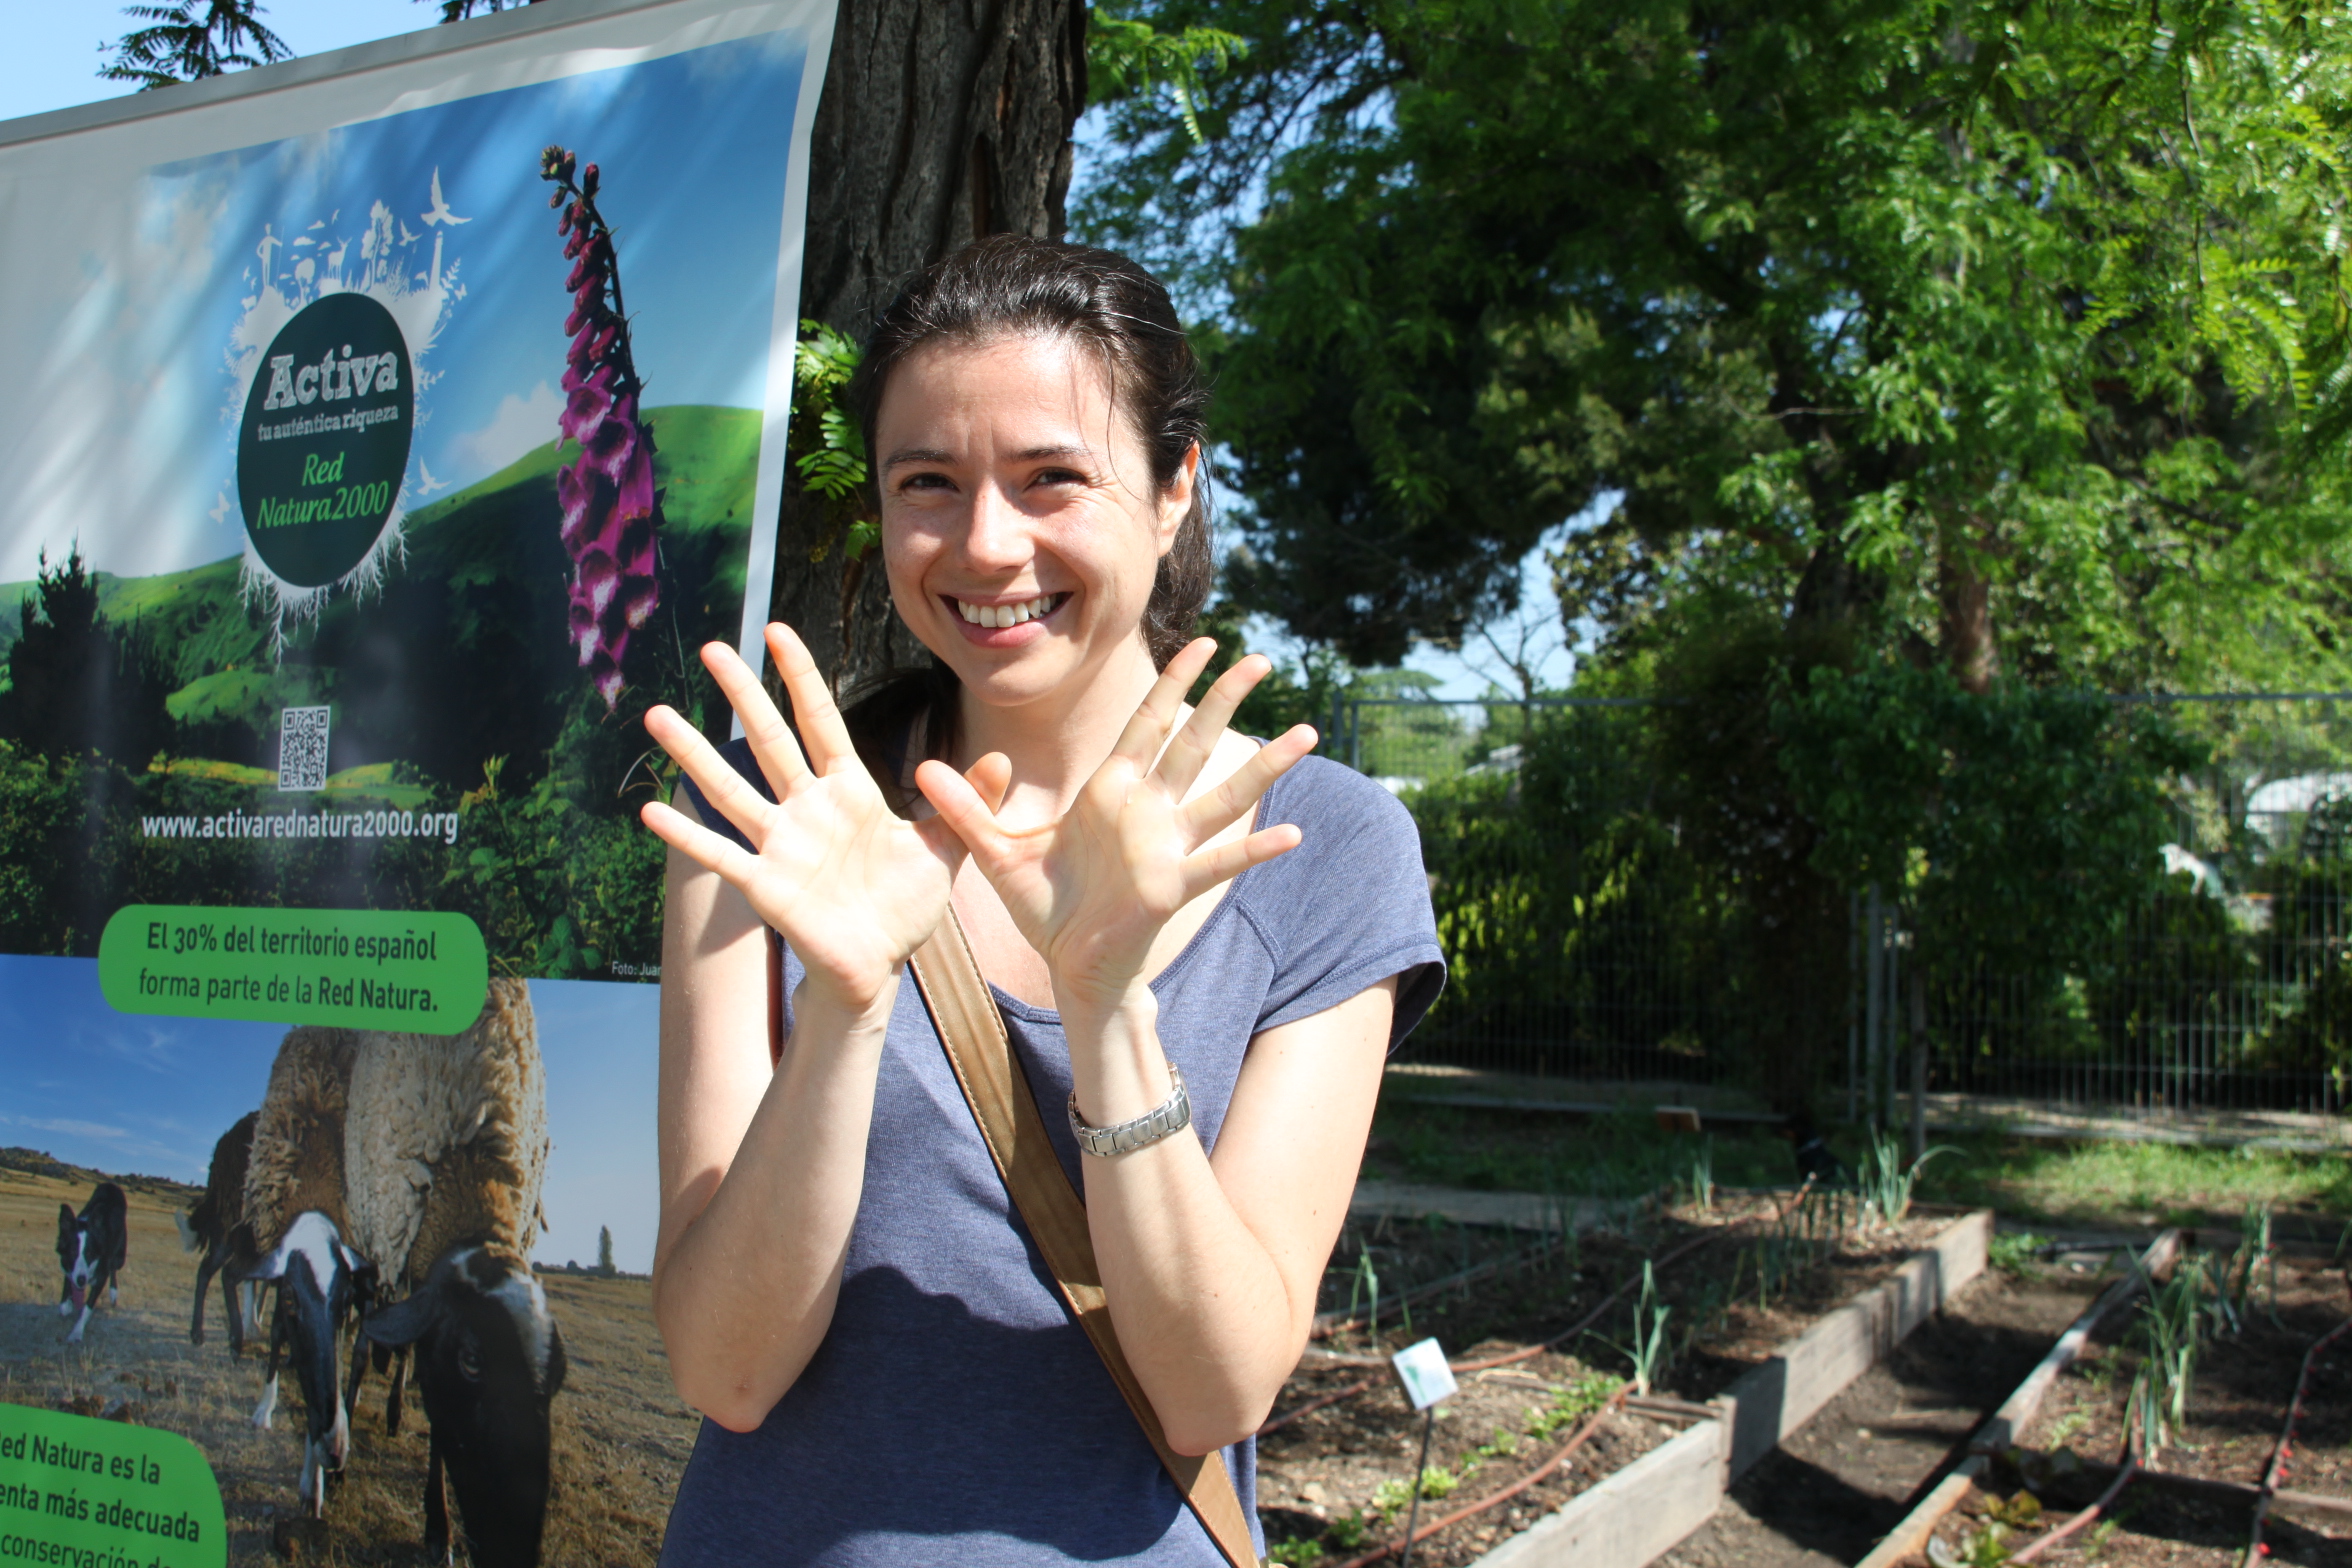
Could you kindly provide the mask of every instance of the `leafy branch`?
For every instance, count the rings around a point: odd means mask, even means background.
[[[1174,98],[1179,116],[1196,146],[1207,141],[1198,113],[1204,70],[1221,71],[1249,51],[1248,41],[1234,33],[1211,27],[1187,26],[1174,33],[1159,32],[1147,21],[1115,16],[1099,5],[1089,10],[1087,56],[1090,78],[1110,84],[1092,95],[1097,103],[1147,95],[1164,85]]]
[[[251,68],[291,57],[292,51],[277,34],[259,20],[256,0],[177,0],[175,4],[125,6],[125,15],[149,23],[125,35],[115,46],[114,57],[97,72],[102,80],[136,82],[146,91],[219,75],[233,68]]]

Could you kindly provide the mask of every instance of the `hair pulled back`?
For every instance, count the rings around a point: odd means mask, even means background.
[[[1131,423],[1146,450],[1154,490],[1163,494],[1176,483],[1188,454],[1205,443],[1208,387],[1165,288],[1140,265],[1109,250],[1011,235],[983,239],[933,264],[905,286],[876,319],[845,400],[861,425],[868,453],[875,452],[878,414],[890,376],[916,350],[935,342],[978,345],[1023,335],[1060,336],[1089,350],[1106,372],[1113,406]],[[1170,549],[1160,558],[1141,626],[1152,657],[1161,668],[1189,641],[1214,577],[1206,465],[1195,474],[1191,505]],[[883,726],[909,721],[918,705],[930,709],[923,751],[937,758],[952,749],[957,681],[936,657],[932,669],[910,682],[903,676],[858,699],[851,726],[879,739]]]

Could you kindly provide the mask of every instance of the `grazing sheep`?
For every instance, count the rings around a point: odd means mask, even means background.
[[[203,1345],[205,1292],[214,1275],[219,1273],[232,1357],[242,1357],[246,1317],[251,1312],[254,1284],[241,1277],[260,1257],[245,1213],[244,1190],[258,1112],[249,1112],[220,1137],[213,1152],[204,1196],[192,1210],[176,1216],[184,1252],[202,1252],[196,1279],[190,1337],[192,1344]]]
[[[289,1031],[281,1044],[253,1130],[244,1188],[245,1221],[261,1255],[236,1276],[278,1285],[265,1392],[252,1420],[266,1429],[275,1415],[280,1352],[290,1343],[305,1408],[306,1436],[298,1494],[317,1516],[324,1514],[327,1472],[341,1470],[348,1452],[348,1420],[336,1365],[344,1317],[371,1304],[375,1272],[367,1257],[347,1242],[343,1133],[350,1076],[358,1036],[353,1031],[304,1026]]]
[[[548,1150],[544,1072],[526,983],[498,978],[473,1026],[456,1037],[365,1032],[358,1038],[344,1139],[354,1244],[381,1262],[385,1294],[408,1298],[363,1320],[361,1340],[396,1351],[387,1417],[396,1431],[402,1380],[412,1346],[432,1434],[425,1501],[428,1551],[445,1558],[450,1548],[443,1474],[455,1483],[474,1562],[482,1568],[536,1564],[548,1489],[549,1403],[563,1379],[563,1342],[527,1260],[542,1223],[540,1196]],[[355,1351],[353,1393],[364,1373]]]

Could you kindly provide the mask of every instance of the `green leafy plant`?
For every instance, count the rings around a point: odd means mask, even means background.
[[[1652,1262],[1644,1260],[1642,1290],[1634,1311],[1631,1344],[1616,1346],[1632,1363],[1633,1381],[1637,1394],[1647,1397],[1668,1364],[1668,1343],[1665,1329],[1673,1309],[1659,1300]]]
[[[1878,1225],[1889,1230],[1901,1224],[1909,1213],[1918,1176],[1929,1161],[1939,1156],[1959,1152],[1949,1145],[1927,1147],[1915,1161],[1904,1162],[1900,1138],[1884,1131],[1873,1138],[1870,1147],[1863,1156],[1857,1180],[1864,1212]]]
[[[1289,1568],[1313,1568],[1324,1561],[1327,1554],[1324,1545],[1316,1538],[1302,1537],[1269,1544],[1267,1562]]]
[[[1714,1162],[1715,1147],[1712,1137],[1705,1137],[1687,1152],[1680,1182],[1693,1205],[1702,1213],[1713,1212],[1715,1189]]]
[[[2151,1450],[2165,1444],[2186,1418],[2186,1409],[2214,1291],[2205,1255],[2193,1254],[2180,1260],[2171,1278],[2140,1305],[2136,1338],[2143,1356],[2129,1400],[2140,1408],[2144,1438]]]
[[[1584,1374],[1556,1393],[1550,1407],[1530,1410],[1526,1434],[1539,1442],[1563,1428],[1578,1422],[1605,1406],[1625,1385],[1624,1379],[1602,1372],[1592,1371]]]
[[[2049,1238],[2030,1232],[1997,1232],[1988,1243],[1988,1262],[1994,1267],[2014,1277],[2026,1277],[2031,1273],[2041,1248],[2048,1244]]]
[[[1363,1510],[1356,1510],[1332,1520],[1327,1528],[1325,1537],[1332,1548],[1344,1552],[1352,1552],[1363,1544],[1371,1525]]]
[[[863,358],[858,343],[820,321],[803,319],[795,355],[793,413],[787,458],[806,491],[821,498],[829,528],[811,558],[820,560],[838,538],[849,561],[858,562],[879,542],[879,526],[865,503],[871,468],[858,421],[839,401]]]
[[[1348,1315],[1353,1319],[1362,1307],[1367,1315],[1367,1334],[1376,1341],[1379,1336],[1379,1321],[1380,1279],[1370,1246],[1360,1250],[1351,1282]]]

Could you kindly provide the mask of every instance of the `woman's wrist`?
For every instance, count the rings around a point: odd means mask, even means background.
[[[904,968],[892,969],[877,986],[845,988],[823,980],[813,972],[806,973],[793,993],[794,1033],[796,1037],[812,1029],[825,1036],[850,1040],[868,1039],[877,1041],[886,1033]]]
[[[1073,1082],[1081,1117],[1091,1125],[1108,1125],[1149,1113],[1167,1099],[1174,1088],[1157,1030],[1158,1001],[1148,987],[1139,982],[1122,994],[1108,996],[1083,991],[1067,995],[1057,985],[1056,996],[1071,1057]]]

